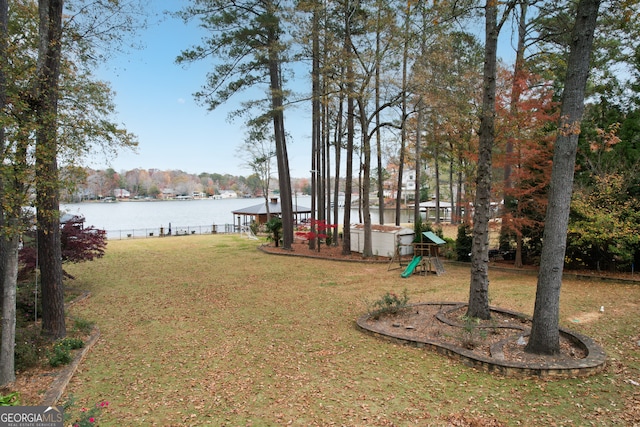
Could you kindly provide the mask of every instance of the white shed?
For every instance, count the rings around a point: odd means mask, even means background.
[[[409,255],[413,254],[413,248],[412,244],[414,236],[414,230],[396,226],[376,225],[372,225],[372,247],[373,255],[393,257],[397,248],[400,248],[400,255]],[[350,233],[351,247],[351,251],[362,253],[364,246],[364,224],[352,224]]]

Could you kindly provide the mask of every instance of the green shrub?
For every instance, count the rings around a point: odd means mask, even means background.
[[[270,234],[267,239],[273,241],[276,247],[278,247],[280,242],[283,224],[281,218],[277,217],[273,217],[265,223],[265,227]]]
[[[446,237],[442,238],[446,243],[446,244],[442,250],[442,254],[446,259],[451,260],[457,260],[456,245],[456,241],[453,239]]]
[[[17,327],[15,340],[14,355],[15,371],[23,371],[37,366],[43,354],[43,349],[45,346],[45,341],[41,334],[41,331],[36,327]]]
[[[430,222],[423,222],[422,218],[420,216],[420,219],[414,225],[414,238],[413,242],[418,243],[422,242],[423,235],[421,234],[424,232],[433,231],[432,227]],[[442,228],[440,231],[442,232]]]
[[[392,292],[386,292],[381,299],[374,301],[369,310],[369,314],[376,319],[384,315],[391,315],[396,314],[403,310],[407,307],[409,299],[406,288],[400,296]]]
[[[6,395],[0,395],[0,406],[17,406],[20,404],[19,397],[19,393],[17,392],[13,392]]]
[[[56,367],[68,364],[72,361],[70,350],[62,346],[54,345],[53,349],[49,356],[48,362],[51,367]]]
[[[65,339],[61,340],[61,345],[70,350],[78,349],[83,347],[84,343],[82,339],[78,338],[63,338]]]
[[[49,365],[52,367],[56,367],[68,364],[72,361],[71,350],[81,348],[85,345],[82,340],[78,338],[64,338],[54,344],[53,349],[49,355]]]
[[[42,313],[41,296],[39,288],[38,291],[38,298],[35,297],[36,287],[33,281],[18,283],[16,290],[16,323],[18,327],[28,322],[33,322],[35,319],[36,308],[38,313]]]

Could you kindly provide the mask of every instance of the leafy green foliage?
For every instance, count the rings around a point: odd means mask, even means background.
[[[414,243],[422,242],[422,233],[425,232],[429,231],[433,231],[433,229],[430,222],[423,222],[421,216],[419,220],[415,222],[414,227]]]
[[[68,364],[72,361],[71,350],[82,348],[84,346],[84,342],[78,338],[64,338],[64,339],[57,341],[54,345],[52,350],[49,355],[48,362],[51,367],[55,367]]]
[[[397,314],[406,308],[409,300],[407,288],[403,290],[402,296],[392,292],[387,292],[379,299],[373,302],[369,310],[369,314],[374,318],[379,318],[380,316]]]
[[[279,246],[279,242],[281,237],[283,223],[282,225],[282,219],[278,217],[273,217],[265,223],[265,227],[270,234],[268,239],[274,241],[276,247]]]
[[[16,335],[14,351],[14,362],[16,371],[24,371],[38,365],[44,353],[44,349],[46,345],[46,341],[41,334],[39,328],[28,325],[29,326],[19,327],[16,330]]]
[[[569,267],[586,267],[592,269],[604,269],[613,270],[628,269],[640,250],[640,236],[637,232],[640,228],[640,202],[637,198],[629,196],[629,188],[624,187],[625,182],[620,175],[610,175],[602,178],[596,178],[596,184],[592,191],[582,190],[573,198],[568,231],[566,256]]]
[[[14,392],[4,395],[0,395],[0,406],[16,406],[20,405],[19,394],[18,392]]]

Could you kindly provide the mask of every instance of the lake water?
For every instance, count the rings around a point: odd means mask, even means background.
[[[82,214],[85,219],[85,225],[106,230],[109,238],[145,237],[153,233],[156,237],[162,231],[167,233],[170,225],[174,234],[203,234],[212,232],[212,226],[216,224],[218,232],[232,231],[233,217],[232,211],[263,203],[264,199],[260,198],[246,199],[239,199],[219,199],[152,201],[139,201],[108,203],[94,202],[87,202],[61,205],[61,210],[73,214]],[[311,207],[311,196],[299,196],[293,201],[302,207]],[[385,223],[395,223],[395,211],[387,209],[385,213]],[[358,222],[358,209],[352,209],[351,214],[352,222]],[[372,210],[372,221],[377,224],[377,210]],[[407,222],[412,213],[403,214],[402,222]],[[342,207],[339,211],[339,223],[342,224]]]

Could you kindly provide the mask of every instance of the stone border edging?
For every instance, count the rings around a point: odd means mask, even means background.
[[[60,399],[66,388],[81,362],[92,347],[97,341],[100,336],[99,328],[94,326],[92,333],[82,349],[76,355],[73,361],[60,372],[52,383],[43,397],[42,402],[42,406],[55,406],[58,400]]]
[[[472,351],[447,343],[431,340],[416,340],[398,337],[384,332],[366,323],[370,315],[366,314],[357,319],[356,323],[359,329],[374,336],[402,344],[411,345],[420,348],[427,348],[436,352],[461,361],[466,365],[491,373],[497,373],[509,377],[530,377],[553,378],[557,379],[561,378],[582,377],[593,375],[602,371],[606,365],[606,355],[603,349],[588,337],[564,328],[559,328],[560,332],[585,350],[587,356],[583,359],[577,359],[569,363],[528,364],[520,362],[510,362],[496,358],[486,357],[476,354]],[[490,310],[527,319],[531,318],[523,314],[490,306]],[[466,305],[465,303],[447,302],[418,303],[411,306],[428,305]]]
[[[100,336],[100,332],[98,327],[94,326],[88,340],[84,344],[83,348],[78,352],[71,363],[61,370],[49,387],[42,399],[42,406],[55,406],[57,402],[62,396],[67,386],[77,369],[79,365],[96,342]],[[65,304],[65,311],[71,306],[79,302],[83,301],[91,296],[91,292],[85,291],[75,299]]]

